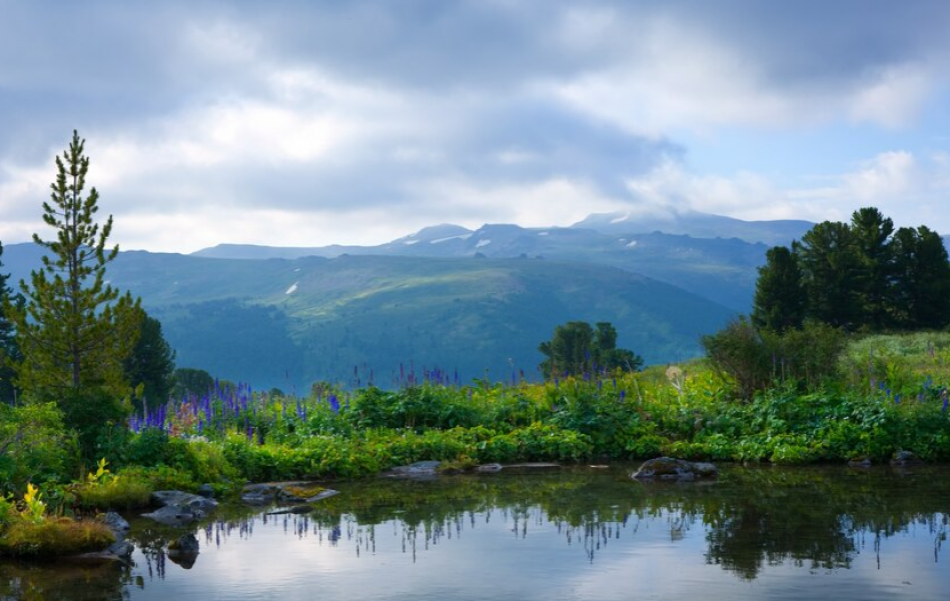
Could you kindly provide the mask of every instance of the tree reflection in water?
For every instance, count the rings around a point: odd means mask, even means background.
[[[352,548],[355,556],[376,555],[379,530],[397,537],[400,549],[415,561],[425,561],[425,553],[437,545],[449,546],[483,524],[502,525],[515,537],[522,539],[554,531],[566,546],[579,548],[579,560],[593,563],[614,545],[636,544],[641,525],[663,524],[674,547],[704,536],[705,561],[746,580],[755,580],[767,566],[787,563],[812,569],[835,570],[849,567],[860,552],[880,553],[888,538],[915,528],[932,537],[935,562],[949,530],[945,499],[950,498],[950,480],[947,468],[920,468],[913,473],[884,469],[865,471],[836,468],[726,468],[718,482],[677,484],[629,481],[629,467],[610,470],[565,469],[559,474],[456,476],[425,482],[378,480],[338,484],[342,494],[320,502],[310,515],[265,515],[257,508],[221,505],[213,520],[202,524],[197,533],[204,554],[234,542],[253,538],[257,529],[281,529],[288,537],[316,540],[317,544]],[[169,542],[185,532],[135,520],[129,539],[139,550],[137,566],[67,567],[0,563],[0,599],[133,599],[135,589],[164,580],[170,567],[165,551]],[[201,555],[192,572],[201,573]]]

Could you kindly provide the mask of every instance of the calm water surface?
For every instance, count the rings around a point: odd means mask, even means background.
[[[941,548],[950,528],[950,468],[930,467],[912,470],[824,468],[727,468],[717,483],[652,484],[629,481],[630,465],[608,469],[566,468],[555,474],[508,474],[448,477],[426,482],[380,480],[336,485],[342,494],[322,502],[318,511],[307,516],[269,516],[245,507],[221,508],[214,519],[196,530],[202,549],[194,565],[186,568],[165,557],[164,545],[183,533],[141,520],[133,521],[134,565],[128,568],[0,564],[0,599],[129,599],[133,600],[294,599],[484,599],[488,600],[813,599],[950,599],[950,565]]]

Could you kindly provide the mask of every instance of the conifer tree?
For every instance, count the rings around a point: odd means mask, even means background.
[[[900,228],[894,236],[895,254],[894,312],[901,327],[906,329],[925,328],[944,328],[950,323],[950,262],[947,251],[939,234],[924,226],[916,228]]]
[[[83,197],[90,160],[84,154],[84,142],[75,130],[68,151],[56,158],[57,176],[51,187],[51,201],[43,203],[43,221],[56,231],[55,239],[47,241],[34,233],[33,240],[50,252],[42,258],[43,268],[32,272],[30,285],[20,281],[20,288],[26,300],[25,306],[19,308],[9,301],[4,302],[4,309],[13,321],[23,358],[15,367],[19,386],[39,397],[57,400],[70,399],[120,397],[129,393],[122,364],[136,341],[140,313],[139,302],[128,294],[122,295],[105,281],[106,266],[118,254],[118,245],[108,250],[106,244],[112,229],[111,215],[102,226],[94,221],[99,195],[94,187]]]
[[[793,250],[798,256],[808,301],[808,317],[837,327],[854,328],[862,325],[861,298],[854,286],[856,279],[861,272],[861,261],[853,240],[853,235],[847,223],[825,221],[816,225],[804,235],[800,242],[793,243]]]
[[[806,297],[802,282],[802,274],[798,264],[797,256],[786,247],[776,246],[766,252],[766,264],[759,268],[753,305],[752,322],[757,328],[770,330],[780,334],[792,329],[800,328],[803,324],[806,307]]]
[[[166,402],[170,395],[173,383],[173,375],[175,368],[175,353],[163,336],[161,322],[143,312],[138,339],[132,351],[123,364],[127,380],[132,385],[137,387],[141,385],[142,389],[138,396],[144,399],[152,406]]]
[[[854,212],[851,223],[852,240],[858,257],[859,265],[855,279],[851,284],[857,292],[861,308],[861,324],[879,330],[892,324],[893,319],[891,315],[893,287],[894,263],[895,259],[892,238],[894,228],[892,220],[884,217],[877,208],[867,207]]]

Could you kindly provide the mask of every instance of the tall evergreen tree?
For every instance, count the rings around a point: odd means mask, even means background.
[[[852,240],[860,265],[851,284],[857,293],[861,307],[860,325],[867,325],[877,331],[892,324],[891,308],[892,304],[894,265],[895,258],[891,239],[894,229],[892,219],[884,217],[878,209],[869,207],[853,212],[851,224]]]
[[[793,248],[798,257],[808,301],[808,317],[837,327],[854,328],[863,324],[861,298],[854,286],[855,279],[861,274],[862,264],[853,241],[853,236],[848,224],[826,221],[816,225],[803,236],[800,242],[794,243]]]
[[[920,328],[942,328],[950,324],[950,261],[942,239],[937,233],[924,226],[916,228],[900,228],[894,236],[895,251],[894,310],[900,327],[909,329]]]
[[[97,399],[128,394],[129,387],[124,377],[123,363],[135,343],[138,330],[139,302],[128,294],[122,295],[104,281],[106,266],[118,254],[118,246],[107,250],[106,243],[112,228],[112,216],[101,226],[93,220],[98,210],[98,193],[94,187],[83,197],[89,160],[84,154],[84,142],[75,131],[68,150],[56,159],[57,175],[52,187],[51,202],[43,202],[43,221],[57,232],[55,240],[47,241],[34,233],[33,240],[52,254],[43,256],[43,268],[31,273],[31,286],[21,281],[20,288],[26,299],[25,307],[18,308],[7,300],[3,307],[15,324],[17,340],[23,354],[23,361],[16,366],[17,380],[22,388],[44,398],[80,400],[87,393]]]
[[[802,281],[802,275],[797,256],[786,247],[776,246],[766,252],[766,264],[759,268],[753,305],[752,322],[757,328],[782,333],[790,329],[800,328],[804,320],[806,308],[806,296]]]

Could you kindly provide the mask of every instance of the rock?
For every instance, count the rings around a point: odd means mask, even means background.
[[[164,525],[173,526],[185,526],[203,517],[204,513],[199,509],[178,505],[167,505],[155,511],[141,515]]]
[[[865,458],[855,458],[848,461],[848,467],[857,468],[869,468],[873,465],[869,458],[863,457]]]
[[[502,464],[496,463],[489,463],[476,466],[474,471],[477,473],[491,473],[500,472],[503,468]]]
[[[130,527],[129,523],[116,512],[110,511],[98,518],[117,535],[129,531]]]
[[[151,499],[154,504],[161,507],[168,506],[173,506],[188,507],[201,513],[201,517],[216,508],[218,504],[215,500],[198,495],[180,491],[156,491],[151,494]]]
[[[437,478],[439,474],[440,461],[420,461],[409,465],[396,467],[382,474],[383,477],[413,479],[416,480],[429,480]]]
[[[631,477],[638,480],[649,479],[654,479],[684,481],[707,478],[715,478],[718,474],[718,470],[714,464],[703,462],[693,462],[666,457],[662,457],[645,461]]]
[[[210,484],[206,483],[201,485],[198,490],[196,494],[205,498],[214,499],[214,487]]]
[[[197,555],[200,549],[199,542],[193,532],[180,537],[168,545],[168,555]]]
[[[339,494],[337,490],[327,489],[314,482],[295,481],[293,482],[261,483],[248,485],[244,487],[241,498],[245,503],[253,505],[265,505],[276,502],[295,503],[312,503]]]
[[[105,553],[113,555],[122,560],[127,562],[129,561],[134,550],[134,545],[125,540],[118,540],[106,549]]]
[[[909,451],[902,451],[904,450],[896,452],[890,462],[890,466],[901,467],[905,467],[923,465],[923,461],[917,458],[915,454]]]

